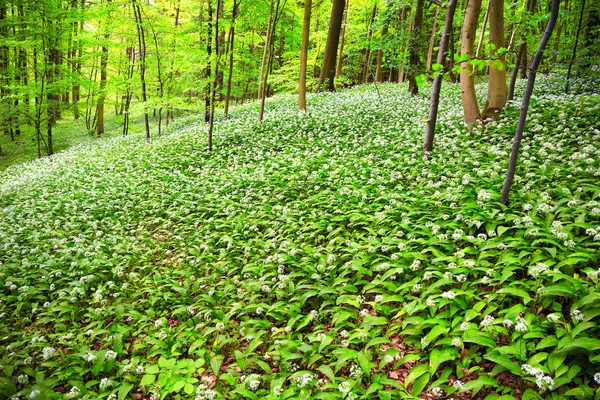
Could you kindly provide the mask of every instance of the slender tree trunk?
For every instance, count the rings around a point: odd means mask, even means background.
[[[377,60],[377,64],[376,68],[375,81],[378,82],[382,82],[382,65],[384,53],[382,48],[381,47],[378,49]],[[380,41],[382,45],[384,43],[383,42],[388,32],[388,28],[387,24],[382,28]]]
[[[488,21],[490,17],[490,13],[492,5],[492,1],[489,1],[486,10],[482,24],[481,32],[478,43],[475,55],[476,58],[479,58],[481,51],[482,46]],[[491,39],[490,37],[490,41],[491,43]]]
[[[409,94],[413,96],[418,94],[418,86],[416,77],[421,71],[422,66],[420,59],[420,44],[421,30],[423,18],[423,10],[424,0],[417,0],[413,28],[409,46],[410,48],[410,55],[409,59],[410,63],[408,81],[409,79]]]
[[[497,118],[502,110],[503,110],[507,100],[506,67],[506,62],[505,55],[499,53],[499,50],[505,46],[504,27],[504,0],[489,0],[490,37],[491,51],[491,57],[492,61],[489,68],[489,79],[487,99],[483,114],[483,118]]]
[[[263,60],[260,73],[261,73],[259,88],[260,109],[259,114],[259,121],[263,121],[265,104],[267,93],[267,89],[268,77],[273,54],[273,42],[274,32],[278,17],[280,4],[280,0],[271,0],[271,10],[269,23],[263,56]]]
[[[522,138],[531,96],[533,91],[537,71],[542,60],[544,51],[550,38],[558,17],[560,0],[552,0],[551,16],[530,67],[527,85],[522,101],[519,119],[515,135],[513,141],[507,175],[502,190],[501,202],[507,205],[509,198],[509,194],[514,178],[519,151]]]
[[[378,8],[376,3],[373,8],[369,25],[367,36],[367,46],[365,50],[365,60],[363,66],[360,80],[363,84],[368,82],[369,73],[371,62],[372,55],[371,52],[371,44],[373,32],[373,27],[377,14]]]
[[[345,5],[345,0],[333,0],[333,4],[331,14],[326,45],[323,60],[318,87],[318,91],[324,83],[327,87],[327,90],[331,91],[335,91],[335,84],[336,60]]]
[[[461,56],[466,57],[466,61],[461,62],[460,84],[461,86],[463,110],[464,114],[464,120],[466,124],[473,124],[481,117],[475,90],[473,72],[473,67],[470,61],[473,57],[474,53],[474,44],[478,20],[481,9],[481,0],[469,0],[465,13],[462,32]]]
[[[220,44],[219,23],[219,18],[221,14],[222,6],[222,0],[217,0],[216,8],[215,31],[215,54],[217,55],[217,59],[215,61],[215,78],[213,81],[210,110],[210,117],[208,133],[208,150],[212,152],[213,144],[214,116],[216,93],[218,85],[219,73]]]
[[[147,96],[145,76],[146,65],[146,50],[145,35],[142,23],[142,15],[140,6],[135,0],[131,0],[134,10],[136,21],[138,45],[140,56],[139,64],[140,74],[140,78],[142,89],[142,100],[144,108],[144,117],[146,140],[150,141],[150,135],[149,120],[147,106]]]
[[[569,64],[568,69],[565,89],[565,93],[569,95],[570,79],[573,64],[576,57],[578,44],[581,30],[586,1],[587,0],[582,0],[579,18],[576,32],[575,41],[573,48],[573,50]]]
[[[229,54],[229,67],[227,85],[225,100],[224,109],[224,116],[227,117],[228,116],[231,90],[233,70],[234,58],[234,51],[235,29],[235,21],[238,11],[238,4],[237,0],[234,0],[233,6],[232,17],[232,24],[230,28]]]
[[[300,68],[299,86],[298,109],[301,110],[306,110],[306,79],[308,56],[311,10],[312,4],[312,0],[305,0],[304,11],[303,26],[302,43],[301,47]]]
[[[443,70],[434,78],[430,103],[430,109],[425,134],[424,141],[423,156],[432,151],[439,104],[439,99],[443,77],[443,73],[447,68],[446,53],[451,36],[453,33],[453,22],[457,0],[450,0],[447,6],[445,16],[444,29],[442,37],[440,41],[437,59],[437,63],[444,66]]]
[[[205,77],[207,80],[205,91],[205,122],[210,122],[210,115],[211,93],[211,77],[212,73],[211,68],[212,48],[212,23],[213,17],[212,4],[212,0],[207,0],[208,4],[208,20],[207,43],[207,65],[205,71]]]
[[[109,51],[106,43],[103,43],[102,48],[102,52],[100,58],[100,79],[99,92],[96,111],[97,119],[96,128],[96,132],[97,136],[101,136],[105,132],[104,121],[104,108],[106,96],[107,70]],[[106,42],[109,38],[108,32],[103,35]]]
[[[349,4],[349,0],[346,0],[345,8],[344,13],[340,36],[340,43],[338,55],[337,60],[336,74],[336,78],[342,75],[343,59],[343,52],[345,44],[345,36]]]
[[[441,8],[436,6],[435,14],[434,19],[429,45],[426,64],[426,69],[427,71],[431,70],[433,55],[433,50],[435,42],[435,35],[436,37],[438,18],[440,9]]]

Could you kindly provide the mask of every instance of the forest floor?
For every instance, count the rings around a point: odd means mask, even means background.
[[[444,85],[434,152],[428,158],[420,155],[429,102],[428,92],[410,99],[403,85],[366,86],[309,96],[309,112],[297,113],[294,95],[269,98],[264,123],[258,124],[256,103],[235,108],[230,119],[217,122],[213,153],[206,152],[206,128],[201,115],[176,120],[169,133],[148,143],[139,135],[99,141],[0,171],[0,398],[80,399],[306,399],[479,398],[483,399],[598,398],[600,394],[600,95],[564,95],[561,77],[540,75],[530,110],[509,207],[499,201],[518,113],[518,104],[509,104],[505,118],[468,130],[462,123],[459,87]]]

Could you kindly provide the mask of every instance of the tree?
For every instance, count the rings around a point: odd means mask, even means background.
[[[427,123],[424,141],[423,155],[432,151],[439,104],[440,91],[443,77],[443,73],[446,69],[446,53],[453,30],[453,23],[457,0],[450,0],[446,7],[445,21],[443,34],[440,41],[437,59],[437,64],[444,67],[440,73],[434,78],[430,106],[429,117]]]
[[[310,28],[310,23],[312,0],[305,0],[303,24],[302,43],[300,61],[299,95],[298,102],[298,110],[306,110],[306,74],[308,58],[308,52]]]
[[[423,18],[423,10],[424,0],[417,0],[412,33],[409,44],[410,53],[409,60],[410,63],[408,81],[409,79],[409,93],[413,96],[418,94],[418,90],[417,75],[420,71],[421,66],[420,55],[420,34]]]
[[[482,113],[484,118],[497,118],[500,112],[504,109],[507,99],[508,88],[506,82],[506,64],[504,44],[504,0],[489,0],[489,20],[491,56],[491,61],[489,69],[489,80],[487,98],[486,104]]]
[[[509,198],[509,194],[514,178],[519,151],[531,97],[534,87],[536,74],[542,60],[544,51],[550,38],[558,17],[560,0],[552,0],[551,11],[551,15],[530,67],[527,85],[521,104],[519,119],[512,146],[507,175],[502,190],[501,202],[507,205]]]
[[[146,107],[147,103],[147,96],[145,75],[146,67],[146,49],[145,34],[142,22],[142,14],[140,6],[135,0],[131,0],[135,16],[137,32],[138,46],[138,50],[140,55],[139,60],[140,79],[142,92],[142,100],[144,108],[144,119],[146,140],[150,141],[150,135],[148,111]]]
[[[480,112],[475,90],[473,74],[473,66],[471,62],[474,54],[474,46],[477,24],[481,9],[481,0],[469,0],[466,9],[461,35],[462,44],[461,45],[461,61],[460,83],[462,95],[463,115],[466,124],[474,124],[480,117]]]
[[[324,83],[329,91],[335,91],[335,84],[336,60],[344,11],[345,5],[345,0],[333,0],[326,45],[317,90],[319,90]]]

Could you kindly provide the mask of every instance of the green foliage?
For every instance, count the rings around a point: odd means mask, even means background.
[[[436,151],[426,159],[421,156],[422,121],[428,110],[428,98],[407,96],[404,86],[380,85],[309,96],[309,112],[298,113],[294,95],[269,98],[264,123],[256,123],[257,104],[234,108],[229,119],[216,122],[215,150],[208,154],[200,115],[177,120],[166,135],[147,143],[138,135],[90,144],[0,173],[0,317],[0,395],[38,398],[127,399],[145,397],[182,399],[227,398],[267,399],[286,398],[406,398],[444,393],[495,398],[550,398],[597,396],[600,358],[599,232],[599,95],[562,97],[563,82],[555,76],[540,77],[538,89],[546,94],[533,102],[510,207],[498,202],[517,108],[510,104],[506,118],[468,130],[462,124],[459,86],[444,85]]]

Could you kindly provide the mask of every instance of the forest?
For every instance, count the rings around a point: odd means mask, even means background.
[[[600,2],[585,0],[0,0],[0,399],[486,399],[600,399]]]

